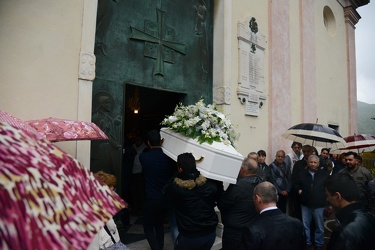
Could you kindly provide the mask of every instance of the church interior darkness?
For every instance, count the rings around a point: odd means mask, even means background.
[[[124,135],[129,139],[138,134],[144,136],[147,131],[153,129],[160,129],[161,125],[160,124],[165,117],[172,114],[177,104],[183,101],[184,94],[159,90],[128,84],[127,83],[125,90],[125,114]],[[138,113],[133,112],[138,109]]]

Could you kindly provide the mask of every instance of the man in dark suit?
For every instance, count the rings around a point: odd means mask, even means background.
[[[305,234],[303,225],[300,221],[285,214],[276,207],[277,197],[277,191],[274,185],[269,182],[262,182],[255,187],[254,192],[254,202],[256,210],[260,213],[259,217],[250,224],[244,228],[243,236],[241,242],[241,249],[254,249],[261,250],[259,249],[297,250],[304,249],[305,245]]]
[[[164,243],[164,221],[171,207],[170,205],[164,196],[163,189],[164,187],[173,176],[177,166],[175,162],[165,154],[163,152],[161,148],[161,138],[159,130],[152,130],[147,133],[147,139],[148,149],[142,152],[139,157],[140,162],[142,166],[145,180],[145,197],[143,209],[143,226],[145,235],[151,249],[163,249]]]

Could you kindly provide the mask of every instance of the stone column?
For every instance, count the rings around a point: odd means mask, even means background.
[[[344,8],[344,12],[346,28],[347,40],[347,59],[348,65],[347,63],[348,75],[348,91],[349,105],[348,109],[349,117],[349,125],[348,129],[349,129],[348,133],[351,134],[357,133],[358,127],[357,102],[356,64],[355,34],[355,25],[360,20],[360,16],[354,7],[351,5]]]
[[[78,95],[78,120],[91,121],[92,99],[92,85],[95,78],[95,63],[96,61],[94,53],[94,49],[96,25],[97,5],[98,4],[97,0],[84,0],[84,8],[82,20],[82,33],[80,57],[79,67],[78,86],[79,90]],[[79,161],[88,168],[90,167],[90,141],[78,141],[77,143],[76,156]]]

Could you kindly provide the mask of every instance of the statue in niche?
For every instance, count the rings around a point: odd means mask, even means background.
[[[106,55],[105,49],[106,45],[106,37],[111,18],[113,12],[113,8],[112,3],[113,2],[117,3],[119,1],[115,0],[98,0],[97,15],[96,26],[95,47],[95,54],[100,53],[104,55]]]
[[[197,15],[196,19],[195,30],[197,35],[202,35],[206,28],[206,24],[207,10],[204,0],[199,0],[199,2],[198,6],[194,6]]]
[[[196,18],[195,29],[196,33],[199,37],[198,41],[201,55],[203,55],[200,60],[201,60],[201,65],[202,71],[201,80],[203,83],[206,82],[208,71],[208,53],[206,31],[207,8],[204,0],[199,0],[197,5],[194,6],[196,14]]]
[[[101,170],[105,171],[112,174],[116,174],[114,167],[115,166],[114,162],[116,157],[117,152],[121,147],[118,142],[122,123],[122,117],[118,116],[114,119],[111,115],[115,107],[115,102],[113,96],[109,93],[104,91],[100,91],[94,95],[94,105],[97,106],[94,113],[92,117],[92,121],[102,129],[106,134],[109,138],[109,141],[97,140],[92,141],[91,154],[91,170],[94,172]]]

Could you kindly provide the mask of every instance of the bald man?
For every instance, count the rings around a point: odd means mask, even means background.
[[[252,222],[256,217],[258,215],[255,209],[253,201],[253,191],[256,185],[263,180],[257,175],[258,171],[258,163],[253,159],[249,158],[245,158],[242,163],[238,179],[236,184],[231,184],[225,192],[221,196],[218,203],[218,208],[220,209],[222,221],[224,225],[224,230],[222,240],[223,250],[238,250],[240,246],[243,227]]]
[[[255,187],[253,196],[255,208],[260,214],[255,220],[244,228],[240,249],[246,250],[247,249],[278,249],[299,250],[305,248],[305,231],[302,222],[283,213],[276,205],[278,197],[278,193],[277,190],[273,184],[269,182],[262,182]]]

